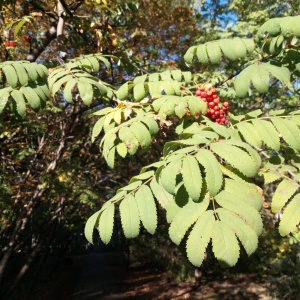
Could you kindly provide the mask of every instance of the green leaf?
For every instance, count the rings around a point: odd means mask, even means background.
[[[129,83],[128,82],[124,83],[116,92],[116,95],[119,100],[127,100],[128,96],[129,87]]]
[[[209,60],[206,49],[206,45],[201,45],[197,46],[196,52],[198,60],[201,63],[206,64],[210,61]]]
[[[204,259],[206,249],[210,241],[215,222],[215,218],[213,210],[208,210],[199,218],[191,231],[186,244],[186,249],[188,258],[191,263],[196,266],[200,267]]]
[[[234,87],[236,92],[236,95],[239,97],[245,97],[248,93],[250,82],[251,80],[254,67],[255,66],[251,65],[247,67],[240,72],[235,79],[234,83]]]
[[[93,98],[93,88],[91,84],[89,84],[83,80],[81,81],[79,81],[77,86],[79,91],[80,96],[82,99],[84,104],[88,106],[90,106],[92,102]]]
[[[32,108],[32,109],[37,111],[40,107],[41,106],[40,99],[37,94],[36,94],[32,88],[28,87],[23,87],[19,90],[25,95],[27,101]]]
[[[157,183],[155,176],[151,181],[150,186],[153,193],[159,204],[165,209],[173,200],[174,199],[172,195],[167,192],[161,185]]]
[[[273,213],[276,213],[283,208],[283,207],[298,189],[299,187],[299,183],[298,185],[295,181],[284,179],[278,184],[278,185],[274,194],[272,198],[271,208]]]
[[[224,208],[229,210],[235,213],[245,220],[248,225],[255,231],[257,235],[260,235],[262,231],[263,226],[260,214],[259,213],[256,209],[251,206],[244,201],[240,199],[239,194],[229,192],[224,190],[215,196],[215,198],[218,204]]]
[[[138,236],[139,235],[140,225],[140,220],[139,213],[136,201],[134,196],[130,194],[129,194],[122,200],[119,206],[122,227],[126,238],[134,238]]]
[[[131,178],[129,183],[136,182],[134,181],[140,180],[144,180],[149,179],[149,178],[154,176],[154,172],[153,170],[149,170],[151,171],[143,172],[141,170],[141,173],[135,176],[134,176]]]
[[[103,117],[99,119],[95,124],[92,131],[92,138],[91,136],[92,144],[95,140],[95,138],[99,135],[103,128],[104,122],[104,117]]]
[[[118,192],[121,191],[132,191],[140,187],[142,183],[142,181],[140,180],[136,181],[135,181],[126,186],[119,189],[118,188]]]
[[[189,110],[191,114],[191,115],[196,116],[199,114],[206,114],[207,110],[207,106],[205,102],[197,97],[191,96],[185,96],[184,98],[187,102]]]
[[[26,71],[26,70],[23,65],[24,65],[24,64],[17,62],[16,61],[13,65],[16,70],[18,79],[21,85],[23,86],[27,84],[29,80],[28,75]]]
[[[89,243],[93,244],[93,232],[96,225],[97,227],[97,225],[101,211],[99,210],[90,217],[86,223],[84,231],[85,236]]]
[[[176,160],[178,161],[173,161],[168,164],[165,168],[163,168],[160,174],[160,182],[164,189],[169,193],[175,195],[176,179],[177,176],[180,172],[181,164],[182,164],[181,160]]]
[[[125,158],[127,154],[127,148],[125,143],[119,143],[116,148],[116,149],[118,153],[121,157]]]
[[[246,182],[239,181],[226,178],[225,181],[225,191],[227,191],[233,194],[237,197],[242,201],[244,201],[248,204],[250,205],[258,211],[260,211],[262,207],[262,204],[264,200],[262,195],[259,193],[258,188],[255,184],[251,184]]]
[[[236,168],[242,173],[248,177],[252,177],[256,175],[258,171],[258,167],[257,164],[253,158],[245,151],[238,147],[229,144],[228,141],[219,141],[210,145],[211,149],[218,155],[224,159],[231,165]]]
[[[253,125],[247,122],[242,122],[244,123],[239,123],[236,125],[238,129],[239,130],[246,141],[248,143],[252,145],[257,147],[261,147],[262,143],[262,141],[261,137],[259,133]]]
[[[216,211],[221,221],[230,227],[233,232],[234,232],[241,242],[245,249],[248,255],[251,255],[257,249],[258,243],[258,238],[255,231],[246,223],[245,223],[243,219],[234,213],[230,211],[223,208],[218,208]]]
[[[11,87],[7,87],[9,88],[0,89],[0,114],[1,114],[7,103],[10,95],[9,92],[10,92],[12,88]]]
[[[272,123],[268,121],[256,119],[251,120],[251,121],[254,127],[260,135],[263,142],[269,147],[274,150],[279,151],[280,147],[280,141],[278,133]]]
[[[293,148],[297,151],[300,151],[300,137],[299,139],[300,134],[300,130],[298,126],[293,121],[276,117],[272,118],[271,117],[272,122],[275,126],[276,128],[281,134],[284,140]]]
[[[203,148],[198,151],[196,158],[199,162],[200,164],[204,166],[205,172],[205,178],[210,195],[215,196],[220,190],[223,184],[223,176],[218,161],[212,152]]]
[[[152,137],[156,135],[158,133],[159,129],[159,128],[156,121],[153,118],[149,117],[143,117],[140,121],[145,124],[148,128]]]
[[[27,72],[29,76],[29,79],[34,82],[36,82],[38,79],[39,75],[36,69],[36,66],[34,64],[30,63],[24,63],[22,64],[25,69]],[[40,77],[43,78],[43,76]]]
[[[175,244],[179,245],[187,231],[198,218],[202,216],[203,214],[207,209],[210,201],[208,195],[203,201],[199,203],[195,203],[194,201],[188,201],[188,203],[182,208],[180,210],[176,215],[171,224],[169,228],[169,234],[170,238]]]
[[[62,86],[64,84],[69,81],[73,79],[73,76],[71,75],[67,75],[65,76],[64,76],[54,83],[52,87],[52,89],[50,85],[49,86],[51,93],[52,91],[53,96],[57,93]]]
[[[207,50],[207,51],[209,58],[211,64],[217,64],[221,61],[222,53],[219,44],[215,42],[208,42],[206,46]]]
[[[151,144],[151,140],[152,140],[149,130],[147,128],[143,123],[139,122],[134,122],[130,127],[130,129],[133,133],[137,139],[139,143],[144,151],[148,149]]]
[[[184,185],[189,195],[194,201],[198,201],[201,193],[202,187],[202,177],[200,168],[198,162],[194,156],[188,155],[183,160],[182,165],[182,169],[181,173],[182,173]]]
[[[14,67],[11,65],[5,65],[2,69],[5,75],[7,82],[12,88],[16,88],[18,84],[18,77]]]
[[[299,224],[300,220],[300,194],[297,194],[290,202],[286,207],[281,218],[279,226],[279,232],[281,236],[285,236],[294,230],[297,225]]]
[[[184,56],[184,61],[188,64],[192,64],[194,57],[197,47],[195,46],[191,46],[193,47],[190,47],[187,51]]]
[[[226,223],[222,221],[216,220],[214,224],[214,227],[212,231],[212,248],[215,256],[223,267],[230,267],[234,266],[237,262],[239,257],[239,246],[238,241],[234,233],[230,227]]]
[[[13,90],[11,93],[12,98],[15,100],[18,114],[23,118],[26,112],[26,105],[25,100],[22,93],[21,92],[17,90]]]
[[[144,83],[139,83],[135,85],[134,84],[133,92],[135,101],[140,101],[146,97],[147,93],[146,89],[145,88]]]
[[[73,98],[72,91],[75,87],[75,86],[78,82],[78,80],[74,78],[70,80],[69,80],[66,85],[63,92],[65,100],[69,103],[73,103]]]
[[[142,185],[140,189],[135,193],[135,197],[137,204],[141,221],[146,230],[151,234],[154,234],[157,226],[157,214],[155,202],[152,193],[150,189],[147,185]]]
[[[125,143],[129,154],[131,155],[135,154],[138,148],[138,141],[135,136],[133,132],[127,127],[122,127],[119,131],[119,139]]]
[[[114,204],[110,202],[111,204],[106,207],[105,210],[103,210],[100,216],[98,226],[99,234],[101,239],[104,244],[108,244],[110,241],[113,233],[114,219],[114,214],[115,208]]]
[[[258,92],[263,93],[267,93],[269,88],[269,71],[265,66],[261,64],[262,65],[257,65],[255,69],[255,76],[252,76],[251,80],[253,84],[253,85],[257,90]]]

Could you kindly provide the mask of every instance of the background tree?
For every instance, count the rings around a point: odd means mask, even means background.
[[[229,215],[253,237],[248,243],[243,237],[245,231],[236,233],[249,255],[257,248],[257,237],[263,228],[258,214],[263,200],[253,185],[276,182],[273,189],[278,200],[281,189],[290,191],[285,201],[289,200],[298,189],[298,140],[291,137],[298,134],[298,114],[275,117],[268,115],[270,109],[287,107],[292,112],[298,104],[297,92],[298,60],[298,33],[293,20],[287,28],[285,19],[279,24],[276,32],[268,35],[269,26],[260,27],[267,19],[266,7],[276,16],[292,15],[294,2],[276,5],[267,1],[261,2],[263,10],[252,13],[253,5],[244,6],[246,13],[240,13],[242,6],[238,0],[226,3],[204,2],[200,8],[191,1],[126,2],[122,1],[75,2],[7,1],[1,9],[1,23],[3,31],[1,74],[1,115],[2,199],[1,234],[2,250],[0,274],[3,278],[10,258],[17,253],[27,254],[27,258],[10,285],[10,293],[37,257],[42,262],[49,253],[66,253],[68,239],[61,235],[55,239],[50,238],[61,232],[71,237],[81,228],[88,216],[105,202],[105,206],[89,220],[86,233],[91,241],[93,225],[100,228],[100,236],[106,244],[113,233],[113,211],[120,201],[121,219],[126,238],[137,236],[141,221],[147,232],[154,233],[156,226],[156,212],[163,219],[162,213],[169,203],[173,203],[167,211],[167,224],[172,241],[179,244],[198,217],[187,218],[197,201],[202,203],[201,209],[213,226],[211,207],[206,211],[204,203],[210,205],[204,195],[206,188],[213,199],[217,198],[219,204],[227,200],[231,183],[244,192],[247,188],[240,180],[251,182],[249,192],[256,200],[251,217],[242,213],[245,206],[235,203],[236,210],[224,212],[224,223]],[[227,249],[226,257],[215,248],[216,257],[224,264],[234,265],[238,257],[238,242],[227,225],[225,235],[236,247]],[[225,120],[219,119],[206,111],[211,99],[200,93],[209,92],[222,98]],[[195,233],[188,241],[188,257],[196,266],[202,263],[205,247],[194,253]],[[260,126],[266,126],[273,140],[259,137]],[[223,126],[228,121],[226,102],[230,102],[230,111],[241,116],[231,116],[231,126]],[[184,179],[192,172],[202,185]],[[149,199],[136,208],[133,197]],[[202,146],[202,154],[208,157],[202,161],[196,154]],[[153,196],[157,198],[162,208],[157,211]],[[263,108],[251,114],[245,108]],[[174,176],[180,167],[182,172],[175,182]],[[125,223],[128,215],[132,215],[132,224]],[[295,215],[293,224],[285,225],[289,229],[298,222]],[[246,220],[246,225],[236,216],[241,214]],[[248,95],[250,79],[254,87]],[[213,186],[209,178],[218,178]],[[298,199],[296,195],[292,202],[296,207]],[[275,137],[282,134],[281,144]],[[129,186],[123,187],[133,175]],[[153,213],[140,214],[143,209]],[[240,46],[239,51],[227,50]],[[262,74],[259,80],[254,79],[258,73]],[[259,171],[261,176],[250,179]],[[214,230],[214,242],[219,235]],[[231,18],[236,24],[227,24]],[[231,39],[222,43],[222,37]],[[209,88],[208,82],[218,89]],[[197,92],[202,100],[193,96]],[[101,154],[96,144],[100,142]],[[246,160],[235,161],[240,156]],[[244,73],[252,67],[252,73]],[[253,140],[247,130],[254,134]],[[261,158],[264,166],[259,168]],[[158,161],[163,154],[165,160]],[[117,188],[120,192],[113,197]],[[223,125],[211,122],[208,118]]]

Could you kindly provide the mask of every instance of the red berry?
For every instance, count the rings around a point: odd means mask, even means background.
[[[228,102],[224,102],[223,105],[225,108],[228,108],[229,104]]]

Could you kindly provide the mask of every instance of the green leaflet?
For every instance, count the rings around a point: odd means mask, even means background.
[[[77,85],[78,80],[74,78],[70,80],[69,80],[66,85],[63,92],[64,93],[64,97],[68,103],[73,103],[73,98],[72,91],[75,87],[76,83]]]
[[[92,85],[84,81],[79,81],[77,85],[79,93],[80,96],[82,100],[85,105],[89,106],[92,104],[94,93]]]
[[[98,226],[99,234],[101,239],[104,244],[108,244],[110,242],[113,232],[114,220],[114,216],[115,206],[114,204],[110,202],[111,204],[106,207],[102,212],[99,219]]]
[[[135,193],[135,197],[137,204],[140,217],[142,223],[145,228],[150,234],[154,234],[157,226],[157,213],[156,206],[152,193],[150,189],[147,185],[142,185],[140,189]]]
[[[165,166],[162,170],[160,174],[160,178],[159,182],[167,192],[174,195],[175,194],[176,180],[177,175],[180,173],[181,164],[182,164],[181,160],[171,161],[166,167]]]
[[[217,64],[221,61],[222,53],[220,48],[219,45],[216,45],[216,42],[208,42],[206,48],[207,46],[207,51],[211,64]]]
[[[247,95],[249,88],[250,83],[252,76],[253,68],[252,66],[248,66],[235,78],[234,85],[235,90],[238,97],[243,97]]]
[[[207,110],[207,106],[205,102],[198,98],[193,96],[186,96],[183,98],[187,101],[189,112],[190,110],[191,115],[195,116],[199,115],[206,114]]]
[[[190,47],[187,51],[184,56],[184,60],[188,65],[192,64],[195,54],[197,47],[198,46],[194,46]]]
[[[248,177],[252,177],[256,175],[258,171],[258,167],[254,157],[251,156],[246,152],[239,147],[235,146],[229,144],[229,140],[225,141],[221,140],[210,145],[213,152],[214,152],[218,155],[224,159],[231,165],[238,169],[242,173]],[[245,142],[244,144],[248,146]]]
[[[140,220],[139,213],[136,201],[134,196],[130,194],[129,194],[122,200],[119,206],[120,213],[122,226],[124,233],[124,234],[126,238],[134,238],[138,236],[139,235],[140,225]]]
[[[245,202],[240,199],[239,195],[222,190],[219,194],[215,196],[215,199],[219,205],[226,209],[227,209],[235,213],[244,219],[249,226],[255,231],[257,235],[260,235],[262,231],[263,226],[260,214],[257,210]]]
[[[156,135],[159,130],[159,128],[156,122],[153,118],[149,117],[142,117],[140,121],[146,125],[147,125],[148,128],[152,137]]]
[[[296,123],[290,120],[279,118],[273,117],[275,118],[271,118],[272,123],[274,124],[276,128],[280,133],[285,141],[293,148],[297,151],[300,151],[300,137],[299,139],[300,134],[300,130]]]
[[[183,159],[182,164],[182,169],[181,171],[183,179],[184,185],[190,197],[195,201],[199,201],[200,193],[201,195],[202,185],[202,177],[200,168],[198,162],[194,156],[188,155]]]
[[[283,208],[283,207],[298,189],[299,188],[299,184],[297,184],[297,182],[291,180],[285,179],[283,179],[278,185],[274,194],[272,198],[271,208],[273,213],[276,213]]]
[[[208,210],[199,218],[190,233],[186,245],[186,249],[188,258],[191,263],[196,266],[200,267],[202,263],[205,256],[205,252],[208,245],[210,241],[215,222],[215,218],[214,214],[212,210]]]
[[[97,225],[101,211],[100,210],[95,213],[87,220],[84,231],[85,236],[89,243],[93,244],[93,235],[94,227],[97,226]]]
[[[276,36],[280,34],[281,32],[284,37],[289,37],[294,35],[298,37],[300,37],[299,21],[300,20],[299,16],[288,16],[290,17],[278,18],[273,18],[264,23],[259,29],[257,33],[257,37],[258,39],[262,39],[264,38],[266,33],[272,36]]]
[[[10,87],[6,87],[8,88],[0,89],[0,114],[1,114],[6,105],[8,101],[8,99],[10,95],[9,92],[13,89]]]
[[[210,195],[215,196],[220,190],[222,186],[223,182],[223,176],[218,162],[216,158],[212,152],[208,150],[204,149],[200,149],[196,155],[196,158],[199,162],[204,167],[205,171],[205,178]]]
[[[175,111],[174,111],[175,113],[180,119],[185,115],[186,111],[187,104],[186,101],[185,101],[182,99],[183,100],[178,103],[177,104],[175,107]]]
[[[151,170],[146,172],[141,172],[141,173],[135,176],[134,176],[131,178],[129,183],[136,182],[134,181],[140,180],[144,180],[149,179],[149,178],[154,176],[154,172],[155,171]]]
[[[289,203],[286,207],[281,218],[279,226],[279,232],[281,236],[285,236],[294,230],[297,225],[299,224],[300,220],[300,194],[298,194],[294,196],[294,197]]]
[[[252,39],[238,38],[233,39],[224,39],[213,41],[208,42],[197,46],[193,46],[189,48],[184,56],[184,59],[187,64],[191,64],[193,61],[195,56],[197,56],[199,62],[205,64],[211,63],[212,64],[219,64],[222,58],[222,54],[227,58],[234,61],[245,57],[248,53],[252,53],[255,47],[254,41]]]
[[[5,65],[2,69],[5,75],[7,82],[12,88],[16,88],[18,84],[18,77],[14,67],[11,65]]]
[[[212,248],[215,256],[219,262],[223,267],[230,267],[234,266],[237,262],[239,257],[239,246],[238,241],[234,233],[230,227],[226,223],[222,221],[216,220],[212,232]]]
[[[259,193],[257,188],[255,184],[251,184],[244,182],[230,179],[226,178],[225,181],[225,186],[224,190],[233,194],[235,194],[235,197],[238,197],[241,201],[245,201],[246,203],[250,205],[258,211],[260,211],[262,207],[263,199],[262,195]]]
[[[29,79],[28,75],[24,67],[24,63],[14,62],[13,65],[16,70],[17,76],[19,81],[22,86],[26,85],[28,83]]]
[[[100,118],[95,124],[92,131],[92,138],[91,136],[92,143],[94,142],[96,137],[99,135],[102,130],[104,123],[104,118]]]
[[[116,95],[119,100],[127,100],[129,91],[129,83],[127,82],[125,83],[116,91]]]
[[[112,169],[114,168],[115,156],[116,147],[115,146],[111,148],[108,154],[105,158],[108,166]]]
[[[278,133],[272,123],[268,121],[256,119],[251,120],[251,121],[254,127],[259,133],[261,137],[261,138],[266,145],[272,149],[279,151],[280,147],[280,141]]]
[[[173,196],[166,191],[162,186],[158,184],[155,177],[151,180],[150,185],[150,187],[152,191],[153,194],[157,200],[160,205],[164,208],[166,208],[173,200]]]
[[[269,88],[269,70],[262,65],[257,65],[255,69],[254,70],[255,76],[252,76],[251,80],[254,87],[260,93],[267,93]]]
[[[257,249],[258,243],[258,238],[255,231],[240,217],[234,213],[226,209],[222,208],[218,208],[216,211],[220,219],[223,223],[227,224],[236,235],[241,242],[245,249],[248,255],[250,255]]]
[[[146,126],[143,123],[139,122],[134,122],[130,127],[130,129],[133,133],[137,139],[141,147],[144,151],[148,149],[150,147],[152,138],[151,137],[150,133]]]
[[[138,148],[138,141],[133,133],[130,128],[126,127],[122,127],[119,131],[119,136],[120,140],[124,142],[126,144],[128,151],[129,154],[131,155],[135,154]]]
[[[238,97],[242,97],[246,96],[249,89],[250,81],[252,81],[253,86],[258,92],[263,93],[268,92],[270,79],[269,78],[270,74],[282,82],[282,84],[289,86],[290,84],[290,73],[287,67],[281,67],[269,64],[270,63],[255,62],[255,63],[247,67],[241,72],[237,76],[234,82],[234,86]]]
[[[13,90],[11,93],[12,98],[15,100],[18,114],[23,118],[26,112],[26,105],[25,100],[22,93],[21,92],[17,90]]]
[[[160,85],[156,82],[148,82],[148,86],[149,92],[152,98],[157,98],[161,96],[161,89]],[[149,79],[150,81],[150,78]]]
[[[261,147],[262,145],[262,141],[261,137],[259,133],[253,125],[247,122],[243,122],[245,123],[239,123],[236,125],[238,129],[246,141],[248,143],[252,145],[257,147]]]
[[[69,81],[73,79],[73,76],[71,75],[66,75],[64,76],[54,83],[52,87],[51,88],[49,84],[49,86],[50,90],[53,95],[53,96],[59,91],[63,84],[64,84]]]
[[[35,64],[29,63],[24,63],[23,66],[27,72],[29,76],[29,79],[34,82],[37,81],[37,80],[39,76],[38,72],[37,72]],[[41,77],[43,77],[42,75]]]
[[[189,195],[182,181],[176,186],[175,193],[175,202],[177,206],[181,208],[185,206],[191,200],[192,200]],[[202,199],[203,200],[203,198],[199,200],[199,203]]]
[[[37,94],[36,94],[32,88],[26,86],[24,87],[23,87],[19,90],[24,94],[27,101],[32,108],[32,109],[37,111],[40,107],[41,106],[40,99]]]
[[[189,201],[183,208],[181,208],[178,212],[172,221],[169,230],[169,234],[170,238],[175,244],[179,245],[187,231],[198,218],[201,218],[202,215],[207,209],[210,201],[207,195],[204,200],[198,204],[193,201]]]
[[[227,139],[230,137],[230,132],[228,128],[224,127],[224,126],[213,122],[208,119],[206,121],[207,125],[215,131],[218,135],[222,136]],[[204,132],[205,131],[201,132],[204,133]]]
[[[126,156],[128,151],[127,150],[126,144],[122,143],[119,143],[116,147],[117,152],[121,157],[125,158]]]
[[[147,90],[145,88],[144,83],[139,83],[135,85],[134,84],[133,92],[135,101],[140,101],[145,98],[147,94]]]
[[[140,185],[141,187],[142,182],[141,180],[137,180],[137,181],[132,182],[128,185],[117,190],[119,191],[116,192],[125,191],[131,191],[137,189]]]

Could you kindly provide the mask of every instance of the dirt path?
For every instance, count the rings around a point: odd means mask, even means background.
[[[126,262],[122,253],[89,253],[83,257],[74,259],[72,264],[62,267],[56,272],[52,274],[48,281],[38,285],[32,294],[13,299],[15,300],[85,300],[128,299],[156,300],[173,299],[231,299],[237,300],[241,299],[254,300],[270,300],[271,298],[267,296],[267,285],[256,281],[252,278],[245,276],[233,279],[214,280],[196,287],[194,283],[190,281],[184,282],[171,282],[167,280],[163,273],[159,272],[154,269],[146,268],[141,265],[131,265],[127,271]]]

